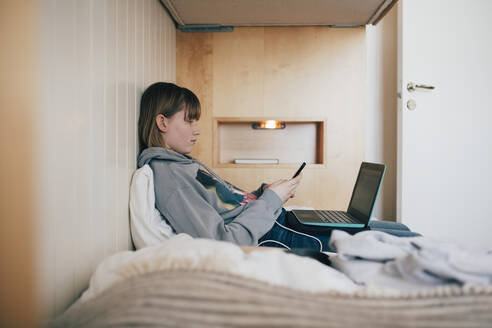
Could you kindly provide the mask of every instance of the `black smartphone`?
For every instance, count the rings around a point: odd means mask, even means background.
[[[298,176],[304,168],[306,166],[306,162],[303,162],[292,178],[294,178]]]

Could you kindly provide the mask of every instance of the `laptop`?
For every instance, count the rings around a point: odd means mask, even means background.
[[[353,229],[362,229],[367,228],[379,191],[385,172],[385,165],[376,163],[362,162],[347,211],[321,210],[290,210],[291,222],[294,217],[296,229],[301,225],[301,230],[307,230],[302,228],[307,226],[312,228],[319,227],[348,230]],[[311,233],[317,229],[309,229]]]

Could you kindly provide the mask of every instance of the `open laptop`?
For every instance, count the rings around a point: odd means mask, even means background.
[[[292,210],[289,215],[295,218],[297,228],[301,225],[313,227],[328,227],[332,229],[340,228],[344,230],[353,228],[358,229],[362,229],[366,228],[371,216],[384,175],[385,171],[385,164],[362,162],[358,175],[347,211],[319,210]]]

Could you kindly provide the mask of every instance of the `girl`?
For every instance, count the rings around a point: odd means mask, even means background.
[[[156,207],[177,233],[186,233],[194,237],[228,241],[241,245],[263,245],[278,246],[290,248],[310,248],[318,250],[328,250],[328,236],[319,235],[312,236],[294,231],[284,226],[285,214],[282,205],[290,198],[294,197],[296,189],[302,178],[302,174],[292,179],[279,180],[269,185],[263,185],[251,193],[245,192],[225,181],[202,163],[188,155],[192,150],[200,133],[197,124],[201,112],[200,103],[194,92],[171,83],[158,82],[148,87],[142,96],[138,127],[141,151],[138,160],[138,168],[148,163],[154,172],[154,180]]]

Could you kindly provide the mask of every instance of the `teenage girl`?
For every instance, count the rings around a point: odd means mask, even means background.
[[[142,95],[138,128],[141,151],[138,160],[138,168],[148,164],[153,169],[156,207],[164,217],[176,233],[186,233],[194,237],[228,241],[241,245],[264,245],[291,248],[309,248],[319,250],[328,250],[328,236],[319,235],[313,236],[294,231],[285,226],[285,211],[282,206],[290,198],[294,197],[296,189],[302,179],[302,173],[295,178],[278,180],[268,185],[263,184],[256,191],[246,192],[225,181],[202,163],[188,155],[192,150],[200,133],[197,123],[200,117],[201,109],[199,100],[193,92],[171,83],[158,82],[148,87]]]

